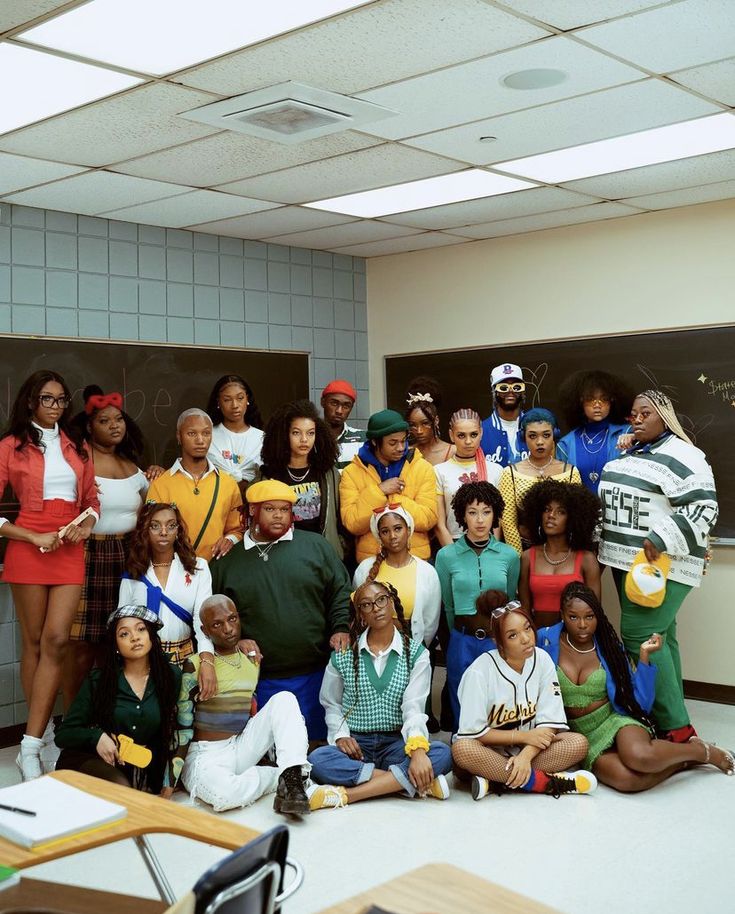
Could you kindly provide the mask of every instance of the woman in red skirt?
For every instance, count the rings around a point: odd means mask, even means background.
[[[6,432],[0,441],[0,491],[9,483],[21,507],[15,524],[0,517],[0,535],[9,540],[2,581],[10,584],[22,635],[21,681],[28,706],[28,720],[17,762],[25,781],[41,775],[40,754],[43,734],[51,715],[59,688],[72,620],[79,601],[84,575],[84,542],[88,537],[100,511],[92,464],[82,441],[67,428],[66,413],[72,399],[63,378],[53,371],[36,371],[23,384],[15,400]],[[89,507],[93,512],[77,525],[61,530]]]

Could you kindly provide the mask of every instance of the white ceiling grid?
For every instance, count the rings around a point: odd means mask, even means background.
[[[237,49],[174,73],[126,72],[142,84],[0,135],[0,201],[346,253],[366,257],[424,249],[735,197],[735,149],[573,181],[369,220],[303,207],[306,203],[480,167],[503,172],[503,162],[716,114],[735,106],[735,2],[731,0],[450,0],[377,0],[250,46],[244,35]],[[354,95],[397,111],[394,117],[294,146],[214,129],[178,116],[181,112],[285,80],[296,80],[322,89]],[[0,6],[0,47],[27,47],[24,31],[83,5],[82,0],[4,0]],[[538,67],[565,71],[566,79],[548,88],[514,91],[501,82],[508,74]],[[106,66],[91,56],[79,62]]]

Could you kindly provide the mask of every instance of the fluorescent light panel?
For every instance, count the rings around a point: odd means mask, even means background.
[[[366,4],[371,0],[215,0],[92,0],[17,36],[25,41],[140,72],[160,75],[181,69],[228,52]]]
[[[497,169],[551,184],[556,184],[705,154],[735,147],[735,117],[727,112],[680,123],[639,132],[623,136],[495,164]]]
[[[509,178],[479,169],[471,169],[465,171],[356,193],[304,204],[308,207],[367,218],[372,218],[513,192],[537,186],[527,181]]]
[[[4,88],[2,103],[0,107],[0,133],[4,133],[123,90],[140,83],[140,79],[88,64],[70,60],[32,49],[2,42],[0,46],[0,83]]]

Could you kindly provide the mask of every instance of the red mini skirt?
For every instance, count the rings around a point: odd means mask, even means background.
[[[16,584],[65,585],[83,584],[85,571],[84,560],[84,543],[72,544],[64,543],[54,552],[42,553],[39,548],[29,543],[10,540],[7,545],[2,579],[5,583]],[[17,526],[38,533],[54,532],[77,517],[80,511],[76,504],[57,499],[43,501],[43,511],[21,510],[15,522]]]

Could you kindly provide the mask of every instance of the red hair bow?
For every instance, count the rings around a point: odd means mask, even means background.
[[[122,410],[123,402],[123,396],[118,392],[112,392],[108,394],[94,395],[89,397],[85,404],[85,411],[87,415],[91,415],[96,410],[100,410],[109,406],[113,406]]]

